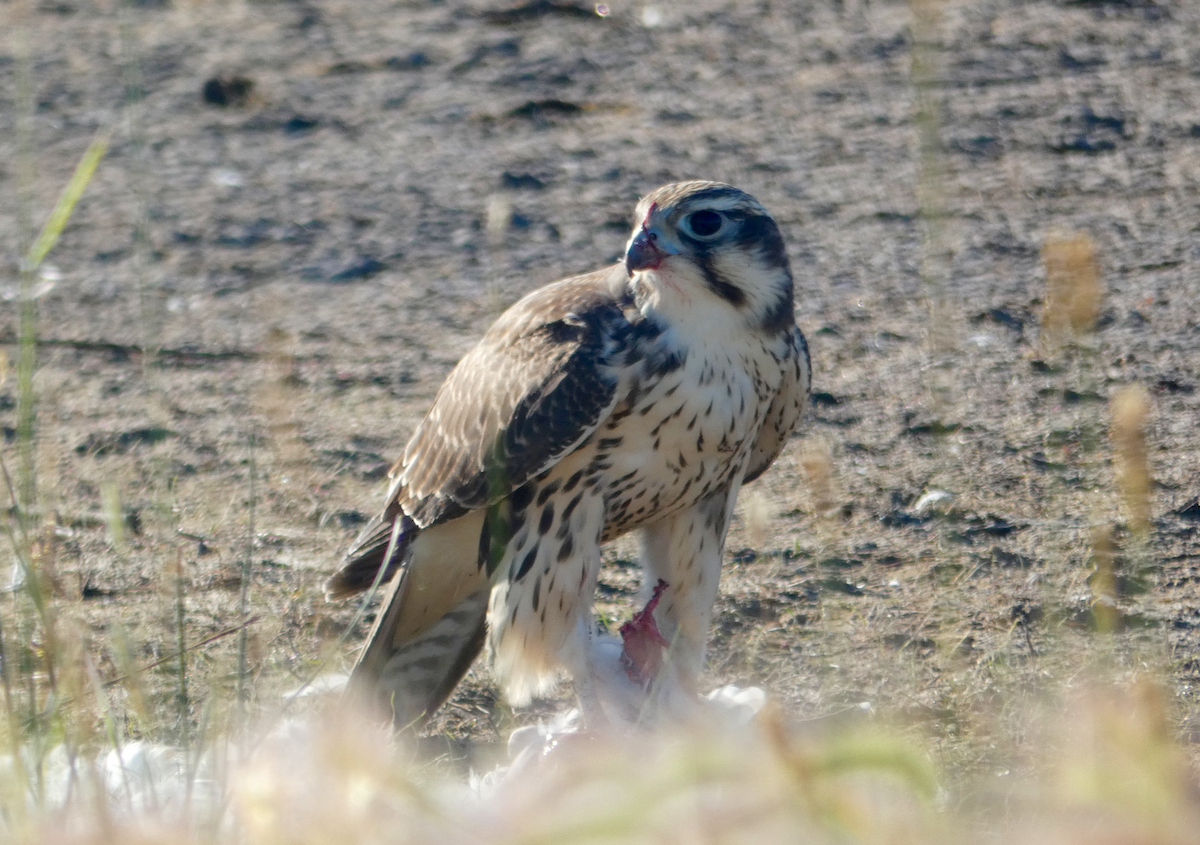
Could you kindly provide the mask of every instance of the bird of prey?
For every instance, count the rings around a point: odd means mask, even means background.
[[[643,641],[671,644],[653,670],[694,695],[704,656],[727,530],[740,485],[759,477],[779,454],[807,404],[811,371],[807,345],[794,320],[793,281],[782,237],[773,218],[753,196],[724,183],[692,181],[663,186],[641,199],[623,260],[609,267],[538,288],[508,309],[451,372],[393,469],[383,512],[365,527],[325,590],[333,599],[391,581],[349,684],[388,708],[398,727],[421,722],[442,705],[484,646],[510,703],[518,705],[551,689],[564,671],[573,678],[585,718],[604,720],[592,606],[603,542],[638,531],[647,596],[656,599],[641,615],[653,630]],[[622,655],[631,679],[646,683]]]

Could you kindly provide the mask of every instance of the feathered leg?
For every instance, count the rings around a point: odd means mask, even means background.
[[[693,696],[698,692],[699,676],[703,670],[713,606],[717,596],[725,537],[736,499],[737,484],[731,483],[706,496],[691,508],[679,512],[643,529],[640,535],[646,597],[659,579],[668,583],[654,612],[660,632],[670,644],[661,681],[664,695],[670,695],[672,685]]]

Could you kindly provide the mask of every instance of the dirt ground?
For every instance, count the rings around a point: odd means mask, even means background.
[[[346,668],[366,627],[349,604],[326,605],[318,587],[383,494],[385,472],[448,371],[503,308],[537,285],[617,259],[638,196],[667,181],[709,177],[748,189],[776,214],[797,276],[797,317],[814,350],[814,405],[795,442],[766,477],[742,492],[713,634],[711,683],[761,683],[799,720],[870,710],[935,737],[949,762],[986,770],[988,737],[1020,730],[1011,692],[1068,682],[1099,662],[1121,673],[1157,668],[1172,678],[1179,735],[1200,743],[1199,465],[1200,307],[1195,296],[1200,168],[1200,6],[1187,2],[948,1],[915,24],[905,2],[612,2],[607,17],[568,2],[248,2],[4,0],[0,58],[0,241],[5,267],[0,337],[16,361],[18,257],[32,218],[39,226],[89,141],[102,126],[116,127],[112,145],[39,280],[38,481],[63,626],[80,630],[110,676],[113,632],[124,629],[143,664],[173,653],[175,566],[183,564],[188,643],[237,625],[242,561],[250,554],[251,655],[257,697],[266,704],[323,668]],[[1097,329],[1075,348],[1055,349],[1038,332],[1045,281],[1039,250],[1052,231],[1081,230],[1093,240],[1105,294]],[[1134,381],[1148,388],[1153,528],[1144,542],[1131,535],[1113,472],[1107,400]],[[512,720],[478,666],[432,732],[493,742]],[[1122,617],[1113,638],[1093,631],[1093,525],[1113,527]],[[193,709],[234,684],[232,635],[189,653]],[[606,620],[628,616],[639,579],[632,542],[611,548],[598,599]],[[20,52],[32,53],[32,155],[21,158],[18,138]],[[14,466],[15,377],[0,388],[5,460]],[[167,702],[178,680],[164,667],[147,674],[152,694]],[[914,78],[932,109],[933,123],[918,122]],[[110,527],[116,497],[124,514],[120,538]],[[20,204],[22,176],[31,176],[32,207]]]

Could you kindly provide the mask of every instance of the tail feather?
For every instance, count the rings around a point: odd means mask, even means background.
[[[487,589],[466,597],[426,631],[397,647],[384,636],[376,636],[369,642],[351,676],[350,689],[390,714],[394,724],[400,728],[422,724],[444,704],[480,652],[486,638]],[[391,624],[402,602],[393,601],[381,617],[384,626]]]
[[[371,632],[351,677],[351,689],[371,703],[390,712],[397,727],[423,722],[443,704],[480,652],[486,637],[486,615],[490,584],[485,568],[479,565],[479,540],[484,518],[482,510],[412,534],[405,548],[403,569],[386,592]]]

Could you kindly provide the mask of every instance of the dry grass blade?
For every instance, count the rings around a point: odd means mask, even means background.
[[[235,633],[241,633],[254,624],[261,620],[261,615],[255,615],[236,625],[225,629],[202,639],[185,648],[184,652],[194,652]],[[104,682],[103,686],[107,688],[124,682],[135,676],[149,671],[160,666],[179,659],[180,653],[171,653],[144,665],[127,671],[119,676]]]
[[[257,473],[256,436],[251,432],[249,465],[250,481],[250,495],[245,556],[243,560],[238,605],[239,619],[246,620],[248,615],[249,597],[249,586],[253,571],[252,565],[256,535],[255,521],[257,500]],[[248,624],[244,620],[239,635],[237,663],[236,698],[239,708],[243,708],[249,697],[248,678]]]
[[[191,704],[189,691],[186,637],[186,609],[185,598],[187,579],[181,553],[178,549],[174,565],[170,567],[174,588],[175,631],[177,648],[178,680],[177,700],[179,716],[180,743],[185,752],[189,750],[190,740],[190,733],[189,729]]]
[[[1052,231],[1047,235],[1042,248],[1042,257],[1046,274],[1046,291],[1042,315],[1043,343],[1056,347],[1093,330],[1100,313],[1103,291],[1093,241],[1085,232]]]
[[[1093,526],[1091,534],[1091,559],[1093,567],[1093,573],[1090,579],[1092,594],[1092,614],[1096,629],[1104,633],[1110,633],[1116,630],[1120,620],[1120,613],[1117,607],[1118,600],[1116,583],[1115,560],[1111,529],[1107,526]]]
[[[769,538],[773,512],[772,503],[762,491],[756,488],[744,491],[741,495],[739,504],[742,519],[745,526],[747,538],[751,548],[757,549],[762,548]]]
[[[103,128],[94,138],[81,158],[72,176],[35,241],[27,252],[23,265],[26,273],[36,269],[56,243],[106,151],[111,137],[111,129]]]
[[[942,0],[910,0],[909,7],[913,42],[910,75],[913,92],[913,114],[918,170],[915,192],[922,228],[921,276],[929,314],[928,339],[930,350],[936,354],[953,353],[958,347],[957,330],[958,304],[952,299],[950,282],[955,248],[952,216],[948,208],[949,193],[940,114],[943,108],[939,83],[944,73],[943,41],[944,19],[944,4]],[[933,385],[936,393],[943,393],[943,385]]]
[[[1149,395],[1142,385],[1134,384],[1123,388],[1115,394],[1110,402],[1110,438],[1113,444],[1116,479],[1129,519],[1130,528],[1136,536],[1145,537],[1149,531],[1151,523],[1151,474],[1145,436],[1145,427],[1150,411]]]
[[[1077,841],[1181,843],[1196,841],[1197,809],[1195,788],[1182,747],[1174,741],[1169,706],[1160,683],[1143,675],[1124,685],[1091,685],[1069,700],[1070,719],[1064,724],[1062,754],[1049,766],[1055,777],[1049,784],[1040,842]]]
[[[799,452],[798,460],[801,472],[806,482],[814,512],[824,515],[837,508],[839,501],[831,446],[828,440],[821,438],[810,438],[803,443]]]

